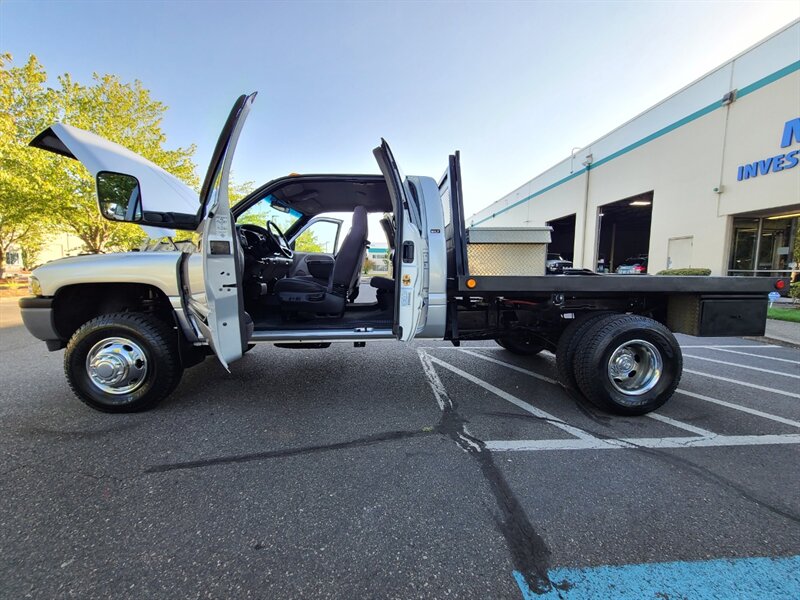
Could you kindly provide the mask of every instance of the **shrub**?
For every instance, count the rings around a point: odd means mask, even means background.
[[[657,275],[688,276],[708,276],[711,274],[711,270],[706,268],[678,268],[676,269],[666,269],[657,273]]]
[[[796,301],[800,300],[800,280],[790,283],[790,287],[789,296]]]

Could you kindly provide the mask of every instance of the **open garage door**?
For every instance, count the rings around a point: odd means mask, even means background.
[[[572,214],[564,217],[547,222],[546,225],[553,228],[551,235],[551,241],[548,247],[548,254],[552,253],[558,254],[564,259],[573,262],[576,221],[576,215]]]
[[[646,267],[646,259],[649,249],[652,215],[653,192],[643,194],[601,206],[598,213],[598,223],[597,270],[603,272],[616,272],[618,268],[633,259],[643,260]]]

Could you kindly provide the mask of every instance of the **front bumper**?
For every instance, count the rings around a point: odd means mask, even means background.
[[[38,297],[30,296],[19,299],[19,305],[23,322],[28,331],[35,337],[41,340],[48,342],[48,347],[55,345],[50,342],[63,342],[55,327],[53,315],[53,298],[49,297]]]

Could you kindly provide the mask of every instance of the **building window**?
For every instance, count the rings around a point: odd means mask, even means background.
[[[742,218],[735,218],[733,232],[733,245],[729,269],[734,272],[729,274],[739,274],[743,271],[752,271],[754,268],[754,260],[756,244],[760,219]]]
[[[778,215],[764,218],[736,217],[733,223],[732,248],[729,266],[729,275],[788,276],[796,267],[792,254],[793,246],[798,230],[798,217],[794,215],[788,216]]]

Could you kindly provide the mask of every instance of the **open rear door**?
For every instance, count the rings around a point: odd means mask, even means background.
[[[373,151],[379,165],[388,185],[396,221],[395,260],[394,270],[395,286],[395,306],[393,332],[400,341],[408,341],[413,339],[421,325],[424,301],[423,293],[424,283],[423,258],[426,250],[421,231],[421,219],[420,212],[415,200],[409,192],[407,183],[398,166],[386,141],[382,139],[381,146]]]
[[[237,99],[217,143],[201,192],[198,216],[201,220],[197,232],[201,234],[202,282],[192,277],[184,270],[183,283],[188,289],[187,307],[194,322],[207,340],[220,361],[225,367],[241,357],[252,332],[252,327],[244,311],[241,289],[242,256],[235,230],[235,222],[230,210],[228,191],[229,177],[234,151],[245,120],[255,97],[255,93]]]

